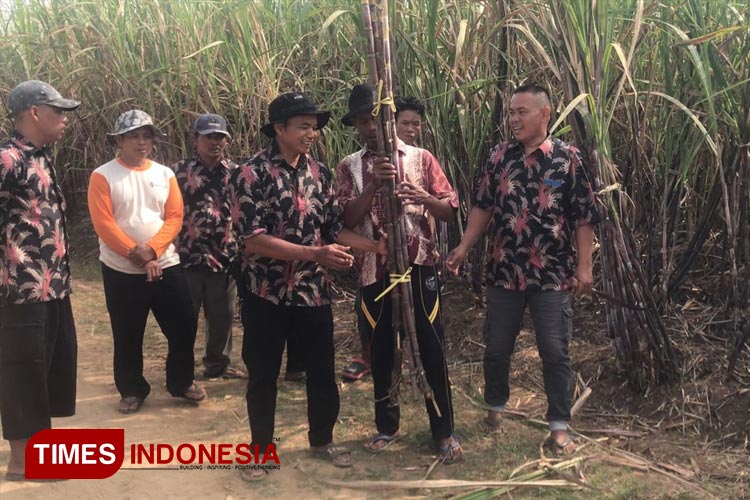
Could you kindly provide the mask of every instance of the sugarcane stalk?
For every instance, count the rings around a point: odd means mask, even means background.
[[[419,352],[414,311],[412,288],[410,283],[402,283],[400,297],[406,339],[404,351],[407,355],[407,365],[412,382],[416,382],[423,395],[428,399],[433,400],[431,389],[427,383]],[[378,24],[381,34],[382,48],[384,65],[382,71],[383,80],[388,97],[393,95],[393,69],[390,47],[389,13],[387,0],[383,0],[379,10],[380,20]],[[391,195],[390,199],[396,216],[397,232],[398,237],[402,240],[397,247],[397,267],[399,274],[406,271],[409,262],[403,206],[402,202],[395,196]],[[395,114],[390,106],[381,107],[387,147],[391,157],[391,163],[397,166],[399,182],[403,181],[405,177],[402,170],[396,145],[397,139],[395,121]],[[435,404],[436,413],[441,414]]]
[[[377,88],[380,77],[378,62],[382,57],[382,52],[376,41],[379,37],[377,22],[371,15],[375,7],[370,0],[361,0],[364,29],[366,38],[368,53],[367,57],[370,80],[373,86]],[[396,262],[396,256],[401,242],[395,229],[393,209],[391,202],[391,197],[395,187],[394,180],[384,181],[381,188],[386,196],[384,196],[384,227],[387,235],[388,257],[389,263]],[[392,323],[394,332],[396,336],[394,346],[394,369],[392,379],[394,385],[398,386],[401,381],[402,349],[399,333],[402,329],[402,320],[401,301],[392,299]],[[386,150],[386,141],[384,128],[379,126],[376,129],[376,140],[379,155],[383,155]],[[395,290],[391,293],[399,294],[400,290]],[[394,404],[398,399],[391,398]]]
[[[363,19],[368,50],[368,61],[370,80],[378,94],[375,98],[378,104],[377,133],[378,155],[389,157],[398,170],[399,182],[403,179],[396,143],[395,115],[389,105],[379,105],[384,98],[393,96],[391,55],[387,0],[362,0]],[[395,337],[393,378],[389,394],[394,405],[398,400],[399,388],[403,380],[400,360],[404,359],[414,393],[418,388],[425,398],[431,400],[436,411],[440,415],[430,387],[427,382],[418,349],[411,282],[402,280],[392,291],[392,307],[393,333]],[[385,227],[388,237],[389,272],[403,276],[407,271],[409,261],[402,203],[395,194],[395,180],[389,180],[381,186],[384,197]],[[403,330],[404,336],[402,343],[401,336]]]

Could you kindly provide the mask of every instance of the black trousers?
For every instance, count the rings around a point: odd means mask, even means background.
[[[371,355],[370,350],[372,333],[372,329],[364,315],[361,305],[361,288],[359,288],[356,294],[354,307],[354,311],[356,315],[357,329],[360,341],[361,351],[361,358],[369,365],[371,361]]]
[[[71,416],[75,413],[76,397],[77,340],[70,300],[71,298],[19,305],[11,304],[0,306],[0,414],[3,430],[3,437],[7,440],[18,440],[27,439],[37,432],[51,427],[51,417]]]
[[[114,342],[114,376],[117,389],[123,398],[133,396],[145,399],[150,392],[150,386],[143,375],[143,339],[148,314],[151,310],[168,342],[168,351],[166,365],[166,382],[168,392],[173,396],[180,396],[192,385],[194,378],[194,362],[193,351],[196,335],[196,321],[190,293],[180,265],[163,269],[162,281],[148,282],[145,274],[131,274],[123,273],[102,265],[102,272],[107,308],[109,312]]]
[[[339,399],[334,370],[333,319],[331,306],[310,307],[284,306],[276,305],[253,294],[248,294],[242,304],[242,320],[244,331],[242,356],[248,372],[246,400],[253,445],[258,444],[262,450],[273,442],[277,393],[277,382],[286,339],[291,335],[296,335],[304,363],[303,368],[306,372],[307,412],[309,428],[308,437],[310,446],[323,446],[333,441],[332,433],[339,411]]]
[[[412,265],[411,281],[413,294],[415,320],[420,354],[427,380],[433,392],[433,396],[441,414],[439,418],[431,401],[425,401],[433,439],[438,440],[450,437],[454,429],[453,411],[450,385],[444,351],[444,333],[441,321],[439,285],[434,267]],[[394,336],[392,322],[392,296],[391,292],[376,303],[375,299],[388,285],[387,280],[361,288],[361,308],[371,332],[371,366],[374,386],[375,408],[375,423],[379,433],[392,435],[399,429],[400,417],[399,405],[393,403],[389,397],[394,361]]]

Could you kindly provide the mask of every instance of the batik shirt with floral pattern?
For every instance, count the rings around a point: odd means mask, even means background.
[[[518,142],[502,143],[494,148],[486,164],[476,177],[473,201],[474,206],[493,213],[489,228],[488,285],[519,291],[552,291],[569,289],[569,282],[575,272],[576,258],[574,247],[575,229],[578,225],[598,223],[600,219],[591,185],[577,149],[557,139],[548,139],[529,155],[524,154],[524,147]]]
[[[64,298],[70,294],[70,275],[65,214],[65,203],[62,192],[57,182],[49,148],[38,148],[18,133],[14,133],[13,137],[0,146],[0,304],[16,304],[35,303]]]
[[[401,170],[404,176],[439,200],[446,200],[454,208],[458,208],[458,200],[454,191],[436,158],[427,150],[410,146],[399,140],[397,144],[399,154]],[[410,263],[425,266],[434,266],[439,262],[440,256],[436,246],[434,225],[436,220],[423,205],[404,205],[404,223],[406,234],[406,244]],[[364,147],[363,149],[344,158],[336,168],[336,192],[337,200],[343,208],[360,196],[364,188],[373,178],[373,164],[377,154]],[[388,265],[387,258],[373,253],[356,252],[355,256],[359,275],[359,286],[363,287],[382,280],[388,275]],[[384,198],[383,190],[378,190],[374,197],[369,211],[362,222],[354,228],[355,232],[369,239],[378,239],[385,233]]]
[[[185,159],[172,166],[183,197],[184,209],[183,227],[178,237],[178,248],[182,266],[186,268],[205,269],[215,272],[227,272],[230,266],[238,257],[238,244],[234,233],[231,212],[232,208],[228,192],[229,181],[232,171],[238,166],[228,159],[224,159],[212,169],[208,169],[197,155],[192,159]]]
[[[321,246],[334,243],[343,226],[340,208],[334,197],[331,174],[328,168],[309,155],[302,155],[295,168],[289,165],[274,145],[243,163],[233,172],[230,183],[230,190],[236,229],[241,239],[250,238],[260,234],[267,234],[302,246]],[[313,261],[285,261],[251,254],[242,257],[242,273],[247,291],[278,305],[299,306],[321,306],[330,304],[330,282],[325,268]]]

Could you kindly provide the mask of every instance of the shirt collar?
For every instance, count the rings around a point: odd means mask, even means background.
[[[402,141],[396,137],[396,143],[398,150],[401,155],[406,155],[406,150],[409,146]],[[365,146],[359,151],[360,157],[364,158],[367,155],[376,155],[377,153],[371,150],[366,146]]]
[[[196,153],[193,159],[194,164],[203,166],[207,171],[208,169],[198,154]],[[221,166],[222,168],[227,169],[228,167],[228,162],[227,158],[222,158],[218,164],[217,166]]]
[[[268,159],[272,164],[287,167],[285,168],[296,169],[305,168],[308,164],[309,159],[307,154],[301,155],[295,168],[288,164],[281,153],[275,140],[274,140],[269,148],[266,150],[267,152]]]
[[[36,156],[40,154],[46,157],[48,161],[51,159],[51,147],[47,145],[40,147],[35,146],[32,142],[16,130],[14,130],[12,136],[13,141],[22,152],[30,156]]]
[[[552,136],[548,134],[546,138],[538,147],[534,152],[541,150],[545,150],[550,151],[553,141]],[[508,143],[508,148],[511,149],[520,148],[523,150],[524,146],[518,140],[513,140]]]

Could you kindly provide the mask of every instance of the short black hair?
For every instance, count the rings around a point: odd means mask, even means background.
[[[513,90],[512,95],[515,95],[521,93],[529,93],[533,95],[538,95],[543,94],[551,105],[552,101],[550,94],[546,88],[536,84],[526,84],[518,87]]]
[[[407,110],[412,110],[418,113],[422,119],[425,115],[425,105],[417,98],[413,96],[407,96],[405,97],[398,97],[395,102],[397,110],[395,116],[397,119],[400,112]]]

